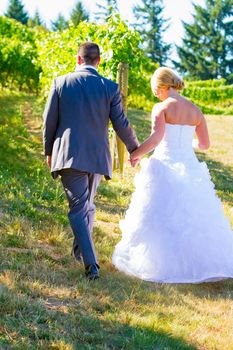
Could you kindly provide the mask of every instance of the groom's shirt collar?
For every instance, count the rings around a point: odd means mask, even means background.
[[[97,71],[96,67],[95,67],[91,65],[77,65],[75,70],[76,72],[83,69],[90,68],[95,70],[96,71]]]

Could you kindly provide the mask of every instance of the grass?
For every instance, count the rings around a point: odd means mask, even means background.
[[[1,125],[0,152],[0,221],[1,245],[0,250],[1,270],[0,293],[0,349],[33,350],[83,350],[87,349],[164,350],[233,350],[233,281],[227,281],[194,285],[163,285],[144,282],[127,276],[115,270],[111,264],[111,255],[115,245],[121,239],[118,224],[128,206],[133,187],[134,170],[127,166],[124,178],[116,174],[111,182],[101,182],[96,199],[97,211],[94,238],[101,266],[101,279],[93,283],[88,282],[83,275],[83,268],[75,263],[70,255],[72,238],[67,217],[67,204],[60,184],[53,181],[46,167],[41,147],[41,116],[43,104],[32,96],[3,91],[0,94]],[[212,147],[208,153],[198,153],[199,157],[207,162],[219,196],[223,202],[225,212],[233,226],[233,190],[232,161],[233,157],[232,140],[233,128],[232,117],[208,116]],[[141,111],[131,110],[129,116],[141,140],[150,132],[149,116]]]

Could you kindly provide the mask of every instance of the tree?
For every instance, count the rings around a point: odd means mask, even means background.
[[[9,4],[7,10],[7,11],[5,14],[6,17],[12,18],[22,23],[23,24],[27,24],[29,17],[28,13],[24,10],[24,6],[20,0],[9,0]]]
[[[43,94],[47,94],[51,84],[52,78],[64,74],[73,70],[76,63],[77,48],[81,43],[89,40],[95,42],[100,46],[102,54],[101,64],[98,68],[99,73],[103,74],[113,80],[116,80],[117,74],[117,70],[119,62],[128,62],[130,70],[129,79],[129,91],[140,96],[147,94],[148,101],[152,96],[150,85],[150,80],[151,74],[147,74],[148,67],[151,65],[151,61],[145,56],[143,51],[139,46],[141,41],[140,36],[137,31],[129,27],[123,22],[118,14],[109,18],[106,25],[91,23],[81,22],[77,27],[71,26],[65,31],[56,33],[52,32],[44,36],[44,40],[37,40],[39,60],[38,61],[42,69],[41,82],[41,86],[43,90]]]
[[[34,16],[33,21],[35,26],[42,26],[43,24],[43,22],[40,16],[38,9],[37,9]]]
[[[27,24],[28,24],[29,27],[41,27],[43,26],[43,22],[40,16],[38,9],[35,12],[35,13],[34,17],[29,19]]]
[[[106,21],[110,15],[111,16],[114,12],[115,13],[119,12],[118,6],[116,0],[102,0],[102,2],[98,2],[96,6],[97,6],[98,10],[95,14],[96,19],[101,21]]]
[[[63,15],[59,13],[57,19],[53,22],[52,23],[52,30],[55,31],[62,31],[66,29],[67,27],[68,29],[68,22],[64,17]]]
[[[233,23],[232,19],[233,11],[233,0],[206,0],[204,7],[194,4],[194,8],[195,12],[193,18],[193,23],[190,24],[183,22],[185,33],[182,45],[176,49],[181,62],[176,64],[181,72],[187,73],[188,76],[193,79],[212,79],[225,78],[233,73],[233,48],[232,44],[233,32]]]
[[[169,21],[163,18],[162,14],[163,10],[163,0],[141,0],[142,5],[138,5],[134,6],[133,11],[135,16],[137,20],[137,24],[135,24],[135,28],[137,29],[141,36],[144,43],[145,53],[153,62],[157,62],[162,66],[168,59],[171,47],[171,44],[166,44],[163,40],[162,36],[168,27],[167,22]]]
[[[73,22],[74,26],[76,26],[82,21],[88,21],[89,19],[89,15],[88,13],[83,6],[82,2],[80,1],[78,1],[73,9],[71,13],[71,21]]]

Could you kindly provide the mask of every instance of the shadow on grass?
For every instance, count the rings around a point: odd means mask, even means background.
[[[107,202],[99,200],[98,200],[96,204],[96,208],[101,210],[107,213],[108,214],[120,214],[122,217],[125,212],[127,208],[126,206],[121,206],[114,204],[116,203]]]
[[[11,290],[3,286],[0,295],[1,303],[5,306],[1,309],[7,317],[3,317],[0,322],[4,322],[4,330],[5,336],[0,349],[5,349],[14,344],[17,348],[27,350],[39,349],[44,350],[50,349],[52,345],[57,344],[56,349],[91,349],[95,350],[100,349],[151,350],[155,349],[162,350],[197,350],[196,346],[189,344],[180,337],[173,336],[167,332],[160,330],[159,325],[145,326],[136,326],[130,325],[130,320],[116,321],[116,316],[108,318],[109,309],[111,309],[111,305],[107,304],[104,305],[96,301],[95,306],[92,310],[85,310],[82,306],[81,298],[70,298],[62,302],[46,294],[39,300],[21,294],[17,295]],[[63,347],[58,347],[58,344],[63,345]],[[66,348],[65,345],[71,346]]]
[[[21,349],[39,349],[49,349],[52,342],[62,342],[74,349],[142,349],[194,350],[198,348],[162,330],[163,323],[172,321],[168,306],[176,304],[186,308],[191,313],[197,311],[193,303],[187,304],[183,297],[192,294],[204,299],[213,300],[225,299],[232,288],[233,284],[226,281],[212,284],[190,285],[164,285],[141,281],[118,272],[114,272],[113,268],[107,264],[102,267],[102,278],[98,281],[88,282],[83,275],[82,268],[77,268],[74,273],[74,266],[70,265],[70,258],[63,263],[41,255],[37,260],[37,273],[30,268],[30,263],[20,274],[20,279],[16,280],[14,287],[9,290],[2,286],[0,295],[2,317],[0,323],[4,324],[6,345],[12,345],[11,341],[16,340]],[[65,297],[60,296],[52,297],[51,293],[47,293],[46,289],[55,287],[59,289],[70,288],[70,294]],[[151,308],[156,304],[161,304],[159,312],[154,313],[155,322],[144,322],[146,316],[145,311],[151,315]],[[46,268],[51,269],[51,276],[45,277],[44,264],[42,259],[46,258]],[[26,264],[29,254],[20,254],[20,264]],[[30,284],[37,286],[41,283],[42,289],[37,292],[35,287],[31,289]],[[30,254],[31,262],[35,261],[35,257],[32,251]],[[133,320],[136,311],[137,321]],[[16,271],[20,271],[18,262]],[[63,266],[63,272],[57,265]],[[9,333],[12,339],[7,338]],[[78,282],[74,283],[75,278]],[[132,325],[136,322],[137,326]]]
[[[178,305],[183,304],[182,296],[187,294],[194,295],[201,299],[218,300],[233,299],[233,279],[229,279],[222,281],[209,283],[189,284],[165,284],[146,282],[136,278],[117,271],[114,266],[110,263],[112,252],[112,247],[116,245],[117,238],[108,237],[108,245],[100,243],[104,234],[102,230],[98,228],[95,239],[101,268],[101,279],[95,284],[87,284],[84,275],[84,269],[82,265],[76,263],[70,255],[70,253],[61,249],[59,255],[53,253],[53,248],[47,252],[45,247],[24,250],[7,248],[1,254],[1,269],[4,271],[20,272],[20,278],[18,288],[20,292],[20,285],[28,281],[33,281],[52,286],[54,288],[71,288],[75,286],[81,294],[91,293],[95,292],[98,299],[104,296],[112,301],[115,305],[120,304],[130,299],[135,299],[137,304],[143,306],[150,305],[154,300],[155,295],[159,296],[160,302],[168,306],[175,302]],[[72,237],[67,237],[70,241],[72,241]],[[152,293],[150,297],[148,293]]]
[[[8,282],[12,279],[13,286],[1,298],[2,323],[7,332],[6,336],[7,344],[11,344],[7,334],[15,335],[20,349],[36,349],[39,344],[41,349],[49,349],[52,342],[61,341],[74,347],[70,349],[147,349],[196,350],[195,346],[188,344],[182,339],[171,335],[162,330],[163,325],[172,321],[169,306],[174,305],[184,307],[192,313],[197,311],[193,302],[187,303],[187,295],[194,296],[201,300],[220,301],[226,299],[233,299],[233,281],[226,281],[214,283],[174,285],[145,282],[117,271],[108,261],[113,249],[107,250],[107,258],[101,266],[101,279],[94,282],[88,282],[84,276],[83,267],[75,263],[68,253],[61,252],[62,258],[44,250],[10,251],[6,248],[1,255],[2,266]],[[98,230],[98,236],[99,245],[105,232]],[[109,247],[115,246],[115,240],[110,237]],[[105,246],[99,249],[99,256],[104,255]],[[66,296],[61,295],[64,290],[68,291]],[[151,315],[156,319],[151,323]],[[145,321],[148,314],[150,322]],[[157,305],[154,312],[153,305]],[[131,319],[136,316],[136,320]]]

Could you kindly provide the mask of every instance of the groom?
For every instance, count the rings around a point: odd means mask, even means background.
[[[111,120],[114,130],[124,143],[131,154],[138,146],[138,142],[135,134],[131,127],[122,107],[120,92],[116,83],[99,75],[96,69],[100,61],[100,52],[97,44],[90,42],[85,42],[79,46],[76,71],[54,79],[43,116],[44,120],[44,148],[47,161],[54,179],[60,176],[69,204],[70,211],[68,215],[71,227],[74,235],[73,254],[76,259],[83,261],[87,278],[91,280],[99,277],[99,267],[92,239],[92,233],[95,211],[95,206],[93,202],[97,187],[103,174],[107,180],[112,177],[112,164],[109,147],[108,132],[109,120]]]

